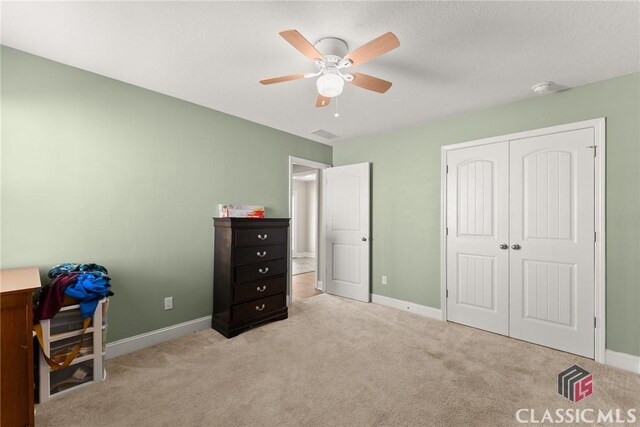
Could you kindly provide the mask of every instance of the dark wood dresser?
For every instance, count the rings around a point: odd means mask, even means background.
[[[0,423],[1,427],[28,426],[34,426],[34,388],[32,302],[32,297],[34,290],[40,287],[40,278],[38,268],[9,269],[0,271],[0,383]]]
[[[287,251],[289,219],[275,218],[262,219],[242,218],[214,218],[215,235],[214,240],[214,286],[212,327],[226,337],[231,338],[245,330],[265,322],[287,318],[286,294],[287,272]]]

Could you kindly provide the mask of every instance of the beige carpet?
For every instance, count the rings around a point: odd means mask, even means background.
[[[640,408],[640,375],[598,364],[590,360],[462,326],[428,319],[379,305],[360,303],[323,294],[292,305],[289,320],[272,323],[227,340],[211,329],[107,361],[107,381],[38,406],[36,420],[38,426],[408,426],[518,426],[514,413],[519,408],[553,409],[564,408]],[[556,389],[556,377],[559,372],[576,363],[591,372],[594,378],[594,394],[576,404],[558,395]]]

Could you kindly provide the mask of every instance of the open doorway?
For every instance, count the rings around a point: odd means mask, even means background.
[[[294,164],[292,180],[292,219],[291,223],[292,249],[292,262],[291,266],[292,276],[292,290],[293,302],[317,295],[322,292],[317,287],[317,260],[318,252],[317,247],[318,213],[318,171],[305,166]]]
[[[321,216],[321,170],[331,165],[328,165],[291,157],[290,162],[290,207],[289,211],[291,220],[290,227],[290,258],[289,303],[298,301],[315,296],[323,292],[321,268],[323,264],[321,242],[320,224]]]

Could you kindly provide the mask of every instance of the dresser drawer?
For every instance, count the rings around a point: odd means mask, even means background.
[[[235,250],[235,265],[239,265],[257,263],[273,260],[286,257],[286,245],[273,245],[271,246],[261,246],[237,248]]]
[[[237,303],[254,299],[262,298],[280,293],[285,293],[286,289],[286,277],[280,277],[236,285],[233,290],[233,302]]]
[[[285,243],[287,239],[287,228],[252,228],[250,229],[239,229],[235,230],[235,247],[260,246]]]
[[[280,259],[278,260],[265,262],[237,267],[235,269],[236,278],[235,283],[244,283],[284,274],[286,270],[286,259]]]
[[[282,308],[285,306],[285,301],[284,294],[279,294],[269,297],[263,298],[246,303],[235,305],[232,308],[232,316],[233,322],[240,322],[248,320]]]

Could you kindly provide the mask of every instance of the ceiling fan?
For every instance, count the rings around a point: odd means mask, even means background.
[[[400,43],[398,39],[392,32],[388,32],[372,40],[349,54],[346,42],[337,38],[323,38],[313,45],[302,36],[298,31],[291,29],[279,33],[284,39],[308,58],[313,60],[318,69],[316,73],[301,73],[260,80],[261,84],[266,85],[288,81],[320,76],[317,81],[318,96],[316,102],[316,107],[324,107],[330,104],[330,99],[342,93],[345,81],[362,88],[380,93],[385,93],[393,83],[358,72],[350,73],[342,71],[353,66],[358,66],[398,47]]]

